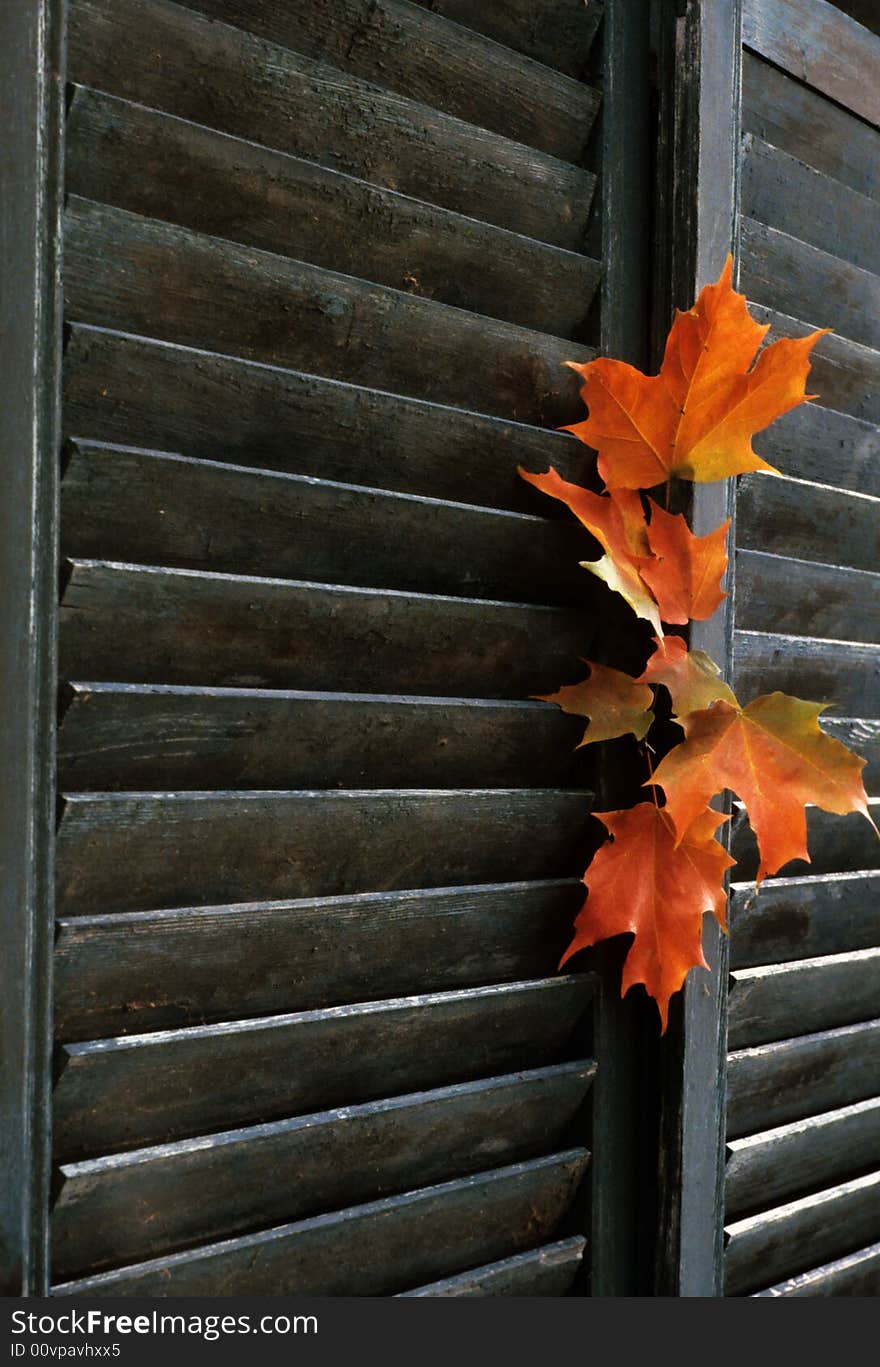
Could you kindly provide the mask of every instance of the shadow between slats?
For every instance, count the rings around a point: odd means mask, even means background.
[[[822,1114],[728,1143],[725,1176],[725,1199],[727,1216],[739,1215],[755,1207],[766,1207],[808,1191],[826,1187],[832,1182],[860,1174],[880,1163],[880,1099],[872,1098],[864,1102]]]
[[[572,162],[580,163],[599,103],[598,91],[524,58],[507,49],[434,13],[397,0],[287,0],[283,6],[267,6],[263,0],[191,0],[188,7],[309,57],[363,78],[434,108]]]
[[[871,272],[880,271],[880,204],[751,134],[746,134],[743,143],[742,183],[743,213],[750,217]]]
[[[752,1294],[758,1297],[874,1296],[880,1293],[880,1242],[833,1262],[794,1277],[773,1287]]]
[[[401,1297],[561,1296],[569,1291],[583,1260],[586,1241],[576,1236],[541,1248],[408,1291],[397,1293]]]
[[[730,980],[728,1040],[730,1048],[737,1049],[880,1017],[880,948],[868,948],[847,953],[800,959],[796,962],[742,969],[733,972]],[[875,905],[875,940],[880,942],[880,913]]]
[[[880,559],[880,499],[856,492],[840,490],[805,480],[752,475],[743,478],[738,485],[738,547],[755,552],[766,552],[804,562],[822,562],[826,565],[876,572]],[[790,572],[792,597],[797,597],[800,588],[799,577],[803,572],[800,564],[794,564]]]
[[[579,605],[595,596],[580,560],[601,554],[601,549],[581,526],[463,503],[451,503],[163,453],[74,440],[67,447],[61,502],[61,554],[70,559],[126,560],[143,564],[409,591]]]
[[[568,1143],[596,1065],[581,1061],[317,1114],[62,1167],[52,1216],[54,1277],[64,1279],[355,1204],[554,1151]]]
[[[75,323],[68,328],[64,368],[64,415],[66,436],[84,435],[121,444],[179,451],[188,456],[241,464],[463,502],[477,498],[486,505],[553,516],[561,505],[539,494],[517,475],[517,466],[540,472],[552,465],[567,479],[594,484],[594,459],[585,446],[570,435],[232,357]]]
[[[57,1160],[65,1163],[121,1150],[387,1097],[391,1080],[396,1093],[442,1086],[550,1064],[582,1055],[579,1031],[585,1028],[594,983],[587,974],[351,1005],[61,1046],[55,1094],[54,1140]]]
[[[736,555],[737,619],[744,630],[862,642],[870,645],[880,640],[880,574],[757,551],[741,550]],[[876,515],[880,520],[880,499]]]
[[[73,682],[64,687],[59,722],[59,787],[64,791],[199,790],[361,788],[585,787],[594,766],[588,749],[575,749],[583,735],[584,722],[545,702],[358,694],[293,692],[281,690],[188,688],[171,686]],[[603,753],[622,758],[629,750],[626,741],[603,744]]]
[[[410,790],[66,795],[57,839],[57,914],[62,917],[234,901],[335,896],[349,893],[579,875],[591,844],[587,826],[592,794],[552,790]]]
[[[415,993],[432,992],[553,975],[567,940],[573,915],[583,901],[583,886],[574,879],[370,894],[288,902],[259,903],[75,918],[58,922],[55,961],[55,1035],[64,1042],[325,1007]]]
[[[811,806],[806,808],[807,840],[810,862],[792,860],[783,868],[784,877],[775,877],[761,885],[771,898],[777,896],[769,890],[778,885],[791,924],[803,928],[806,918],[792,914],[792,891],[796,902],[800,897],[800,887],[787,888],[787,883],[826,874],[847,874],[857,871],[867,871],[880,867],[880,842],[875,831],[862,814],[854,813],[842,817]],[[754,879],[758,868],[757,847],[742,804],[735,802],[734,807],[731,853],[738,861],[734,876],[739,881]],[[824,904],[824,894],[806,887],[804,894],[808,908]],[[869,798],[868,806],[875,824],[880,828],[880,798]],[[839,894],[847,895],[846,889],[829,881],[831,905],[836,906]],[[853,896],[861,897],[861,888],[856,882],[853,886]],[[808,953],[823,952],[817,944]],[[796,957],[793,949],[782,958]],[[868,947],[864,944],[852,944],[849,948]],[[788,939],[791,947],[795,942],[793,936]],[[761,910],[760,902],[751,909]]]
[[[75,87],[67,118],[66,181],[68,192],[186,227],[528,327],[569,337],[584,323],[600,273],[600,264],[589,257],[544,244],[272,149],[84,87]],[[148,173],[132,178],[131,164],[142,165]]]
[[[820,318],[823,325],[866,347],[877,348],[880,344],[880,276],[803,242],[777,229],[744,216],[741,220],[740,239],[741,263],[741,287],[749,298],[783,314]]]
[[[169,0],[78,0],[70,7],[68,79],[271,147],[558,246],[579,250],[589,213],[596,178],[585,170],[390,92],[379,86],[207,18]]]
[[[733,1051],[728,1058],[728,1137],[734,1139],[867,1099],[876,1093],[876,1081],[880,1064],[880,1019],[868,1023],[846,1026],[790,1040]]]
[[[589,1162],[586,1151],[577,1149],[304,1221],[54,1287],[52,1295],[157,1296],[272,1294],[325,1295],[388,1295],[418,1284],[534,1248],[558,1237]]]
[[[845,639],[818,639],[814,637],[742,630],[734,634],[734,671],[736,692],[747,697],[778,690],[799,697],[831,704],[847,715],[873,717],[880,713],[880,645],[858,643]]]
[[[596,353],[581,345],[256,249],[69,195],[65,217],[65,307],[69,319],[141,333],[184,345],[213,348],[267,363],[319,371],[323,375],[548,426],[569,422],[577,410],[575,377],[564,362],[590,360]]]
[[[874,424],[880,423],[880,354],[870,347],[845,337],[827,335],[820,338],[811,354],[810,389],[817,394],[819,404]],[[828,304],[821,300],[821,318],[806,323],[750,299],[749,307],[751,314],[759,323],[770,324],[769,342],[781,337],[802,337],[820,327],[828,325]]]
[[[873,127],[748,51],[743,51],[743,128],[865,195],[880,196],[880,133]]]
[[[784,476],[880,498],[880,429],[874,424],[814,402],[791,410],[755,437],[754,448],[763,458],[780,469]],[[766,478],[745,476],[739,483],[739,496],[749,496],[754,483],[763,493],[767,493],[758,480]],[[741,535],[749,535],[749,525],[744,523],[739,529]],[[817,527],[813,535],[822,536],[822,527]],[[785,532],[783,522],[776,531]],[[797,516],[796,506],[790,509]]]
[[[579,659],[588,653],[597,629],[598,615],[558,608],[251,577],[87,561],[71,564],[58,618],[62,677],[118,682],[298,689],[313,691],[378,692],[522,699],[548,692],[584,674]],[[597,583],[597,603],[609,592]],[[119,622],[125,621],[125,636],[120,640]]]
[[[797,877],[775,877],[764,882],[758,892],[752,883],[734,882],[730,889],[731,939],[731,967],[735,970],[870,949],[880,943],[880,871],[864,871]]]
[[[506,0],[503,5],[487,4],[485,0],[413,0],[416,4],[431,10],[576,78],[582,76],[604,9],[603,0],[592,0],[580,5],[560,6],[557,0]]]
[[[880,38],[825,0],[745,0],[743,11],[743,43],[811,87],[874,124],[880,123],[880,96],[877,89],[876,75],[880,60]]]
[[[726,1226],[725,1289],[727,1296],[752,1292],[768,1280],[774,1281],[808,1269],[818,1261],[829,1260],[863,1244],[874,1241],[880,1233],[880,1171],[798,1200],[763,1214],[744,1219]]]

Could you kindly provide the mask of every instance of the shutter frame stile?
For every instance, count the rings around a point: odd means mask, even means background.
[[[29,4],[4,5],[0,14],[0,74],[7,113],[0,142],[0,234],[5,248],[0,306],[0,370],[5,382],[0,414],[0,459],[4,496],[0,503],[0,761],[5,779],[0,815],[0,923],[3,945],[0,967],[0,1148],[3,1154],[5,1192],[0,1210],[0,1292],[6,1296],[45,1294],[48,1281],[48,1223],[51,1098],[51,1007],[54,807],[55,615],[57,596],[57,455],[59,443],[61,334],[60,287],[60,233],[65,5],[62,0],[32,0]]]
[[[601,353],[642,366],[646,358],[650,211],[649,0],[606,0],[604,19],[604,59],[600,195],[602,219]],[[638,1136],[640,1093],[637,1059],[644,1033],[655,1029],[653,1004],[632,996],[621,1002],[619,984],[626,950],[617,941],[598,945],[590,954],[601,984],[595,1002],[596,1056],[602,1060],[593,1085],[592,1242],[601,1255],[593,1258],[592,1295],[617,1296],[639,1294],[643,1276],[638,1253],[640,1171],[654,1161],[643,1150]],[[597,775],[597,806],[604,810],[616,802],[603,796],[604,784],[614,793],[613,757]]]
[[[717,0],[709,6],[692,0],[659,0],[658,15],[661,26],[661,158],[658,248],[655,295],[657,301],[655,355],[657,361],[674,306],[688,309],[701,288],[717,277],[734,241],[738,207],[742,0]],[[728,941],[712,918],[705,918],[704,950],[711,975],[690,973],[661,1048],[661,1124],[655,1294],[720,1297],[723,1284],[723,1199]],[[710,621],[690,625],[690,648],[706,650],[729,678],[732,656],[734,528],[731,524],[727,600]],[[734,514],[735,481],[694,485],[691,504],[694,533],[703,536]],[[668,186],[664,189],[664,157]]]

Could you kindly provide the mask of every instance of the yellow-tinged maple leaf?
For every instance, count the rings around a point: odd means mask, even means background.
[[[662,638],[655,638],[655,651],[636,683],[661,684],[670,692],[674,717],[681,717],[691,712],[707,708],[716,701],[723,700],[735,708],[739,705],[733,692],[720,676],[720,670],[710,656],[699,650],[690,651],[681,636],[669,635]]]
[[[801,339],[779,339],[756,356],[768,329],[750,317],[744,296],[732,289],[732,260],[729,256],[718,282],[704,288],[693,308],[675,316],[659,375],[649,377],[626,363],[603,357],[583,365],[569,363],[585,382],[580,393],[590,411],[587,420],[566,428],[598,452],[598,469],[609,490],[650,488],[674,476],[704,483],[755,470],[774,470],[752,449],[751,437],[807,398],[806,383],[812,347],[825,330],[819,330]]]
[[[805,808],[809,803],[836,814],[861,812],[871,821],[861,774],[865,762],[819,728],[818,718],[826,706],[776,692],[757,698],[741,709],[723,700],[679,718],[687,738],[665,756],[652,779],[666,794],[666,809],[683,841],[694,819],[712,796],[728,787],[744,801],[761,856],[757,882],[795,858],[808,860]]]
[[[634,681],[632,677],[616,669],[584,660],[590,670],[589,678],[577,684],[563,687],[554,694],[541,696],[539,700],[556,703],[564,712],[589,719],[590,724],[577,748],[596,742],[613,739],[630,733],[640,740],[646,735],[653,720],[653,694],[648,686]]]
[[[730,520],[702,538],[693,534],[682,514],[670,515],[650,500],[651,512],[648,539],[653,556],[644,560],[640,567],[641,576],[658,603],[662,620],[668,623],[681,624],[710,618],[727,595],[719,585],[728,563],[726,546]]]
[[[574,936],[559,966],[579,950],[608,937],[628,932],[634,936],[623,970],[622,995],[639,982],[658,1003],[663,1031],[667,1027],[669,999],[681,987],[690,967],[707,966],[702,951],[703,914],[711,912],[725,928],[724,873],[734,862],[714,836],[727,817],[709,808],[698,813],[680,840],[668,814],[651,803],[641,803],[630,809],[596,814],[613,838],[598,850],[584,878],[589,894],[575,921]]]
[[[663,635],[658,605],[640,574],[640,560],[650,555],[647,525],[638,492],[627,489],[600,495],[564,480],[552,466],[546,474],[534,474],[519,468],[520,476],[544,493],[564,503],[599,542],[606,553],[599,560],[580,562],[583,567],[601,579],[614,591],[621,595],[637,615],[650,622],[659,635]]]

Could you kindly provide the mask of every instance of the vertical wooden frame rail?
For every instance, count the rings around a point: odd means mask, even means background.
[[[56,501],[60,356],[59,227],[63,90],[63,7],[59,0],[32,0],[0,6],[0,87],[4,112],[0,132],[0,467],[0,773],[0,939],[0,1159],[4,1173],[0,1208],[0,1288],[5,1296],[46,1292],[51,1058],[50,995],[52,936],[52,847],[54,836],[54,764],[56,549]]]
[[[656,352],[668,328],[674,307],[689,308],[699,289],[716,278],[735,242],[738,207],[742,0],[657,0],[655,14],[660,76],[660,146],[658,150],[658,220],[656,274]],[[711,918],[707,918],[703,944],[711,975],[690,974],[664,1046],[656,1279],[656,1293],[677,1296],[721,1296],[723,1289],[723,1209],[728,941]],[[692,523],[695,534],[704,535],[731,517],[726,601],[710,621],[691,624],[690,648],[705,650],[730,678],[732,655],[733,606],[734,482],[693,485]]]
[[[601,208],[602,218],[601,353],[641,365],[646,361],[651,222],[649,44],[649,0],[607,0],[604,14]],[[620,979],[624,953],[617,943],[598,947],[592,956],[601,982],[595,1004],[596,1056],[602,1060],[593,1085],[594,1103],[592,1155],[592,1296],[636,1295],[640,1290],[639,1227],[642,1194],[639,1189],[639,1034],[642,1018],[641,1003],[620,1000]],[[606,808],[601,771],[597,783],[597,807]]]

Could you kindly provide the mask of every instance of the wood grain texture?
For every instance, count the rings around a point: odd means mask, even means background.
[[[591,799],[589,792],[552,790],[434,790],[85,795],[66,796],[58,836],[58,914],[64,916],[260,900],[342,895],[347,893],[577,875],[585,857],[585,830]]]
[[[880,574],[776,554],[745,550],[736,554],[737,602],[737,620],[742,629],[815,638],[856,641],[871,644],[880,640]],[[852,559],[858,552],[844,551],[839,554]]]
[[[196,347],[207,346],[254,359],[529,422],[556,426],[577,416],[577,378],[563,363],[590,359],[595,353],[581,346],[253,248],[246,247],[72,196],[68,198],[65,233],[65,297],[68,316],[85,322],[137,332]]]
[[[726,1226],[727,1244],[725,1259],[725,1290],[727,1295],[739,1295],[756,1290],[766,1283],[807,1270],[819,1260],[829,1260],[880,1237],[880,1172],[875,1172],[758,1215],[749,1217]]]
[[[880,203],[821,172],[807,163],[747,133],[743,141],[742,208],[745,215],[875,274],[880,272]]]
[[[583,1057],[583,1035],[592,987],[592,979],[574,976],[403,998],[62,1046],[55,1092],[55,1153],[64,1162],[335,1108]]]
[[[738,882],[731,885],[731,969],[748,969],[770,964],[788,965],[791,960],[811,960],[819,956],[842,954],[857,950],[870,950],[880,943],[880,870],[849,873],[828,873],[805,877],[775,877],[764,882],[757,893],[753,883]]]
[[[586,317],[601,269],[596,261],[408,197],[302,159],[86,88],[75,87],[67,118],[66,181],[68,192],[422,296],[558,335],[572,336]],[[137,178],[131,175],[132,163],[142,168]]]
[[[579,1062],[413,1094],[147,1149],[61,1167],[52,1221],[54,1277],[64,1279],[364,1202],[555,1151],[565,1145],[584,1103],[595,1065]]]
[[[588,654],[596,628],[596,616],[564,609],[321,585],[86,561],[73,563],[60,610],[60,646],[63,677],[107,681],[366,692],[388,689],[405,693],[521,699],[548,692],[584,674],[578,658]],[[118,624],[122,619],[136,649],[120,650]]]
[[[874,1296],[880,1293],[880,1242],[843,1257],[823,1266],[798,1275],[763,1291],[752,1293],[759,1297]]]
[[[880,1162],[880,1099],[872,1099],[729,1143],[726,1173],[726,1209],[729,1216],[740,1215],[757,1206],[766,1207],[858,1174]]]
[[[588,584],[578,561],[602,554],[599,545],[579,525],[460,503],[425,499],[366,488],[149,451],[77,441],[68,446],[61,501],[61,553],[71,559],[127,560],[135,563],[378,588],[546,603],[582,604]]]
[[[404,0],[248,0],[191,0],[190,8],[369,81],[436,109],[575,163],[580,162],[599,103],[598,91],[527,59],[481,35]]]
[[[878,197],[880,188],[880,133],[862,120],[748,51],[743,51],[743,128],[863,195]]]
[[[783,314],[818,320],[817,326],[830,326],[843,337],[872,348],[880,347],[880,276],[800,240],[776,228],[742,216],[740,241],[741,259],[740,284],[749,299]]]
[[[876,572],[880,563],[880,499],[863,493],[830,488],[827,483],[815,483],[804,480],[769,478],[764,474],[743,477],[738,486],[738,547],[797,559]]]
[[[552,465],[566,478],[595,486],[595,460],[584,445],[569,435],[240,359],[75,324],[70,327],[64,366],[65,434],[181,452],[185,455],[424,495],[552,516],[558,506],[518,477],[517,466],[540,472]]]
[[[578,1149],[371,1203],[96,1276],[55,1286],[53,1295],[129,1296],[138,1294],[164,1296],[256,1294],[337,1295],[389,1295],[430,1280],[540,1246],[558,1235],[588,1166],[588,1155]]]
[[[421,1297],[548,1296],[564,1296],[569,1292],[582,1264],[586,1241],[576,1236],[540,1248],[398,1294],[401,1298]]]
[[[880,867],[880,841],[869,823],[860,812],[841,817],[814,807],[807,807],[807,831],[810,862],[792,860],[782,871],[786,878],[798,879],[815,875],[846,874],[854,870],[869,870]],[[732,853],[738,860],[735,876],[739,880],[755,879],[758,866],[757,848],[742,805],[734,802]],[[869,809],[876,825],[880,828],[880,799],[869,798]],[[773,885],[784,880],[773,878]],[[761,885],[769,890],[771,882]],[[864,727],[873,723],[859,723]],[[794,957],[789,953],[782,958]]]
[[[745,0],[743,11],[743,43],[799,80],[875,125],[880,123],[880,94],[877,87],[877,71],[880,66],[880,38],[848,16],[827,0]]]
[[[795,1039],[730,1052],[728,1063],[728,1139],[756,1133],[875,1096],[877,1071],[880,1066],[880,1020],[866,1023],[849,1025]]]
[[[577,749],[585,723],[545,703],[357,694],[303,693],[254,689],[206,689],[152,685],[74,683],[66,688],[59,728],[59,784],[66,791],[202,790],[360,788],[529,787],[586,786],[595,763],[588,748]]]
[[[728,1041],[733,1050],[880,1017],[880,951],[879,947],[773,965],[736,970],[731,974]],[[875,911],[876,937],[880,943],[880,912]]]
[[[169,0],[78,0],[71,10],[69,30],[69,79],[307,159],[385,187],[565,248],[580,249],[596,177],[578,167],[390,92],[377,85],[205,17]]]
[[[734,676],[737,692],[746,697],[778,690],[788,694],[834,705],[836,710],[849,715],[871,717],[880,716],[880,645],[855,643],[849,640],[824,640],[808,636],[775,634],[745,630],[736,632],[734,647]]]
[[[755,438],[754,449],[785,475],[880,498],[880,430],[876,425],[812,402],[790,411]]]
[[[597,30],[602,20],[604,7],[602,0],[519,0],[505,0],[504,4],[488,4],[483,0],[413,0],[419,5],[493,39],[497,42],[577,78],[583,75]]]
[[[833,718],[826,715],[822,722],[823,729],[867,760],[862,776],[869,796],[880,796],[880,721],[867,719],[851,718]]]
[[[820,338],[811,354],[810,387],[817,395],[817,403],[876,425],[880,422],[880,352],[845,337],[827,335]],[[805,322],[755,302],[750,304],[750,312],[759,323],[770,324],[769,342],[785,336],[801,337],[827,324],[828,302],[822,302],[822,319]]]
[[[57,1040],[67,1042],[332,1006],[414,993],[427,993],[553,975],[570,933],[571,919],[583,900],[583,887],[574,880],[548,880],[263,903],[254,903],[63,919],[58,924],[55,958],[55,1031]]]

